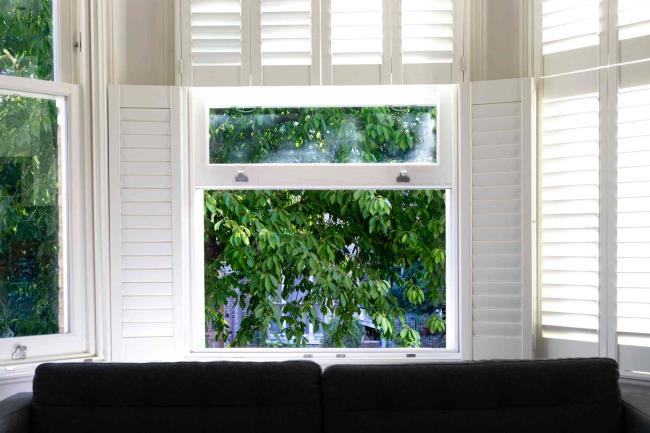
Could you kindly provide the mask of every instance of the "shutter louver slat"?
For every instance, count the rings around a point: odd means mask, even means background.
[[[598,339],[599,263],[599,103],[597,95],[583,95],[568,98],[542,101],[541,148],[541,237],[541,325],[544,338],[594,342]]]
[[[618,171],[617,252],[617,328],[619,344],[626,346],[650,347],[650,271],[650,193],[650,96],[650,87],[623,89],[619,90],[618,123],[618,155],[617,167]],[[631,6],[632,2],[620,1],[619,6]]]
[[[191,0],[191,53],[193,66],[241,66],[241,0],[222,0],[218,1],[206,0]]]
[[[379,65],[383,63],[383,9],[382,0],[331,0],[331,53],[333,65],[347,65],[374,64]]]

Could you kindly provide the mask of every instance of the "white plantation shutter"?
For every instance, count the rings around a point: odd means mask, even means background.
[[[402,0],[397,2],[402,10],[393,10],[393,18],[401,15],[401,20],[393,24],[393,31],[398,32],[398,37],[393,39],[400,45],[393,48],[393,82],[408,84],[433,83],[449,83],[453,82],[454,42],[454,0]]]
[[[500,358],[528,358],[532,356],[533,335],[532,296],[534,286],[533,259],[530,252],[534,250],[533,224],[534,202],[531,198],[534,190],[533,168],[535,160],[532,150],[534,129],[533,109],[534,87],[531,79],[518,79],[487,82],[476,82],[464,87],[462,97],[464,138],[461,143],[462,172],[468,176],[461,181],[461,195],[466,200],[461,207],[471,210],[467,223],[471,228],[468,238],[461,240],[468,269],[465,273],[468,277],[467,283],[471,288],[472,346],[473,359]]]
[[[582,94],[559,99],[545,98],[541,106],[540,218],[541,272],[541,313],[542,339],[567,340],[591,343],[586,350],[593,350],[597,355],[599,302],[599,101],[598,94]],[[555,344],[558,348],[546,348],[547,352],[554,354],[562,351],[563,342],[546,342],[547,346]],[[577,343],[570,343],[576,348],[582,345]]]
[[[625,40],[645,36],[650,36],[650,3],[646,0],[618,0],[618,18],[619,40]]]
[[[323,0],[323,40],[325,45],[323,63],[323,84],[389,84],[390,78],[390,47],[389,30],[390,0]]]
[[[617,326],[619,349],[619,361],[623,370],[650,371],[650,86],[646,86],[622,88],[618,95],[617,220]]]
[[[619,62],[628,62],[650,58],[650,2],[646,0],[618,0],[618,16]]]
[[[110,198],[112,359],[118,361],[138,361],[173,358],[180,348],[177,342],[183,331],[179,328],[181,279],[182,275],[180,209],[181,176],[178,169],[181,165],[179,121],[179,90],[167,87],[113,86],[109,94],[110,152],[109,172],[110,182]]]
[[[599,66],[600,62],[601,18],[601,0],[541,0],[541,26],[540,43],[542,58],[542,67],[541,74],[549,75],[587,69]]]
[[[246,85],[250,83],[250,24],[249,0],[184,0],[182,4],[182,31],[184,56],[183,67],[184,84],[191,84],[195,86]]]
[[[320,42],[319,37],[320,15],[319,2],[315,0],[261,0],[254,6],[253,41],[254,42],[252,62],[253,66],[253,84],[272,85],[307,85],[320,83]]]

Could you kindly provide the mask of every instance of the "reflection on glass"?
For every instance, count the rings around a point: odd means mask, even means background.
[[[65,282],[62,244],[65,232],[61,215],[64,209],[61,192],[63,184],[59,141],[61,133],[59,127],[57,101],[10,95],[0,95],[0,338],[68,332],[64,310]]]
[[[0,0],[0,75],[5,75],[50,80],[54,79],[52,0]]]
[[[445,192],[432,190],[352,191],[205,191],[205,279],[206,347],[237,348],[241,347],[372,348],[376,349],[401,347],[446,348],[446,313]]]
[[[212,164],[247,163],[403,163],[408,162],[437,163],[436,132],[437,107],[409,107],[358,107],[304,108],[235,108],[210,110],[210,137],[209,159]]]

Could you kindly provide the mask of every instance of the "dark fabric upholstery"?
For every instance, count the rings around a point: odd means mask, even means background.
[[[623,385],[622,388],[624,411],[624,417],[626,428],[626,433],[650,433],[650,387],[645,387]]]
[[[586,360],[528,361],[404,365],[398,366],[334,366],[325,370],[322,378],[324,433],[366,432],[379,433],[408,433],[439,432],[468,433],[620,433],[622,429],[622,406],[618,384],[618,367],[614,361],[603,359]]]
[[[211,363],[96,364],[45,364],[38,367],[34,380],[33,419],[33,433],[67,432],[102,433],[190,432],[285,433],[315,433],[321,431],[320,378],[321,370],[317,364],[306,362],[269,363],[239,363],[217,362]]]
[[[0,401],[0,433],[29,433],[31,421],[31,409],[32,393],[21,393],[12,396],[4,400]]]

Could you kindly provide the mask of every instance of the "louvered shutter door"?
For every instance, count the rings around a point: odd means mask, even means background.
[[[540,152],[539,176],[540,190],[539,220],[540,234],[539,310],[541,329],[538,351],[539,357],[599,356],[599,314],[601,278],[600,199],[600,117],[599,72],[592,71],[583,73],[545,79],[541,81]]]
[[[393,39],[396,44],[392,49],[393,67],[393,84],[413,84],[452,83],[454,72],[454,28],[455,13],[453,0],[393,0],[394,4],[393,11]]]
[[[616,276],[617,298],[617,323],[619,364],[623,370],[650,373],[650,73],[650,62],[626,65],[616,69],[618,81],[617,122],[617,201],[616,231],[617,235],[617,272]]]
[[[469,231],[461,241],[464,248],[463,260],[467,262],[468,281],[471,291],[472,345],[473,359],[500,358],[532,358],[533,335],[532,294],[534,289],[533,260],[530,252],[534,251],[533,200],[534,183],[533,170],[535,158],[532,151],[534,128],[533,110],[534,84],[531,78],[485,82],[476,82],[464,86],[462,96],[464,137],[461,142],[461,162],[465,175],[461,174],[461,196],[466,200],[461,206],[471,214]]]
[[[250,0],[183,0],[181,4],[183,51],[183,84],[197,86],[237,86],[250,84]]]
[[[323,40],[323,84],[390,84],[390,0],[323,0],[322,24]]]
[[[619,54],[620,62],[630,62],[650,58],[650,2],[646,0],[618,0],[618,24]]]
[[[600,49],[601,31],[601,0],[541,0],[541,38],[540,45],[542,56],[542,74],[546,76],[556,74],[582,70],[599,66],[601,61]]]
[[[262,0],[255,3],[253,8],[252,31],[252,72],[254,85],[301,85],[320,84],[320,4],[318,0]]]
[[[180,249],[179,202],[181,177],[178,171],[180,166],[180,135],[178,124],[180,120],[178,88],[130,86],[114,86],[110,88],[109,109],[111,135],[109,144],[111,276],[112,358],[117,361],[137,361],[173,358],[179,348],[176,341],[183,331],[176,326],[180,312],[180,283],[182,268]]]

